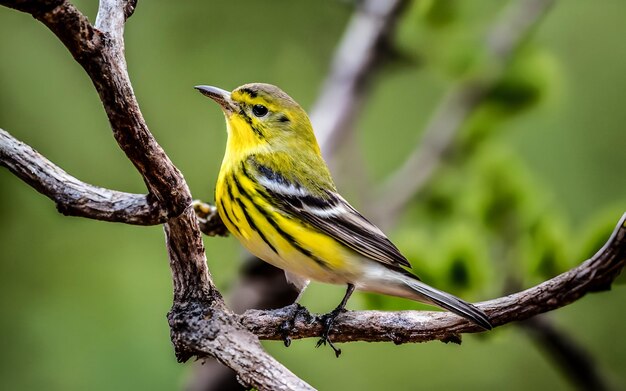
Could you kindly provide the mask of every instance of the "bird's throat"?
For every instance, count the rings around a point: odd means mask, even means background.
[[[227,131],[228,135],[224,157],[222,164],[222,171],[228,172],[236,167],[232,167],[239,162],[245,161],[250,155],[267,151],[269,147],[266,141],[253,132],[248,123],[234,114],[227,119]]]
[[[267,143],[259,134],[254,132],[250,125],[238,115],[231,115],[227,120],[227,127],[228,137],[226,149],[226,155],[228,155],[235,160],[237,160],[254,152],[259,150],[263,150],[267,148]]]

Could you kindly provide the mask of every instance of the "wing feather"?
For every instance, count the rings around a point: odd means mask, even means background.
[[[251,174],[243,165],[244,173],[260,185],[271,196],[267,199],[275,207],[307,223],[332,237],[339,242],[366,257],[395,268],[402,266],[410,267],[410,263],[380,229],[370,222],[337,193],[327,189],[318,194],[314,194],[302,185],[288,179],[266,166],[252,160],[255,171]]]

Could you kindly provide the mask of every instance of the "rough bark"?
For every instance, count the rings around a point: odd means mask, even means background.
[[[55,202],[59,211],[64,215],[85,217],[106,221],[140,225],[154,225],[164,223],[166,219],[165,212],[151,195],[133,194],[111,190],[85,183],[70,175],[37,152],[33,148],[14,138],[7,132],[0,128],[0,164],[7,168],[14,174],[39,192]]]
[[[312,389],[309,385],[298,378],[264,351],[257,338],[243,327],[225,306],[211,279],[206,263],[204,248],[197,220],[191,204],[191,195],[183,177],[151,134],[143,118],[132,89],[125,63],[123,33],[124,23],[134,10],[135,1],[101,0],[95,26],[91,25],[85,16],[68,1],[38,1],[2,0],[1,4],[29,13],[48,27],[65,45],[76,60],[86,71],[98,92],[108,117],[115,139],[142,176],[150,194],[169,218],[164,226],[173,279],[174,303],[168,317],[176,354],[179,360],[185,360],[194,355],[202,357],[211,355],[238,372],[240,381],[261,390]]]
[[[183,362],[193,356],[202,357],[212,356],[234,370],[242,383],[263,390],[312,389],[308,385],[271,357],[260,346],[257,336],[268,339],[279,339],[283,337],[278,326],[292,315],[291,308],[269,311],[250,311],[238,316],[227,308],[212,281],[206,262],[203,243],[186,182],[149,131],[137,104],[126,69],[123,38],[124,23],[134,10],[135,1],[101,0],[95,27],[68,1],[50,1],[0,0],[0,4],[30,13],[55,33],[90,76],[107,113],[115,139],[143,177],[148,190],[147,196],[117,192],[82,183],[3,131],[0,132],[0,162],[26,182],[55,201],[61,211],[85,217],[137,224],[152,224],[165,221],[164,228],[173,281],[174,302],[168,317],[177,358]],[[626,213],[607,243],[595,256],[573,269],[526,291],[478,304],[491,318],[494,325],[499,326],[567,305],[589,293],[608,289],[626,263]],[[422,342],[431,340],[460,341],[460,334],[482,331],[477,327],[450,313],[409,311],[393,313],[366,311],[344,313],[338,317],[332,336],[335,342],[364,341]],[[322,330],[318,316],[302,315],[295,323],[291,338],[317,337]]]

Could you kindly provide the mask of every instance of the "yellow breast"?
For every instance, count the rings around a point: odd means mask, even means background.
[[[356,254],[327,235],[284,214],[268,203],[264,196],[258,192],[257,185],[243,175],[237,175],[237,170],[223,170],[219,176],[216,188],[216,202],[220,216],[231,233],[254,255],[280,268],[302,276],[324,282],[341,283],[353,279],[360,270]]]

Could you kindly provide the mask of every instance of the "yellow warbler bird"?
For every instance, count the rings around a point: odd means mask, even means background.
[[[210,86],[195,86],[197,90],[217,102],[221,107],[226,118],[228,137],[225,154],[217,181],[215,194],[218,213],[228,229],[252,254],[286,271],[287,279],[302,291],[311,279],[327,283],[347,285],[347,291],[340,305],[328,315],[321,343],[330,342],[328,335],[334,319],[343,309],[354,289],[369,291],[406,298],[442,307],[468,319],[486,329],[492,328],[489,318],[478,308],[452,295],[428,286],[402,267],[410,267],[409,262],[389,240],[382,231],[359,213],[338,193],[322,156],[309,119],[305,111],[289,96],[276,86],[261,83],[245,84],[231,92]]]

